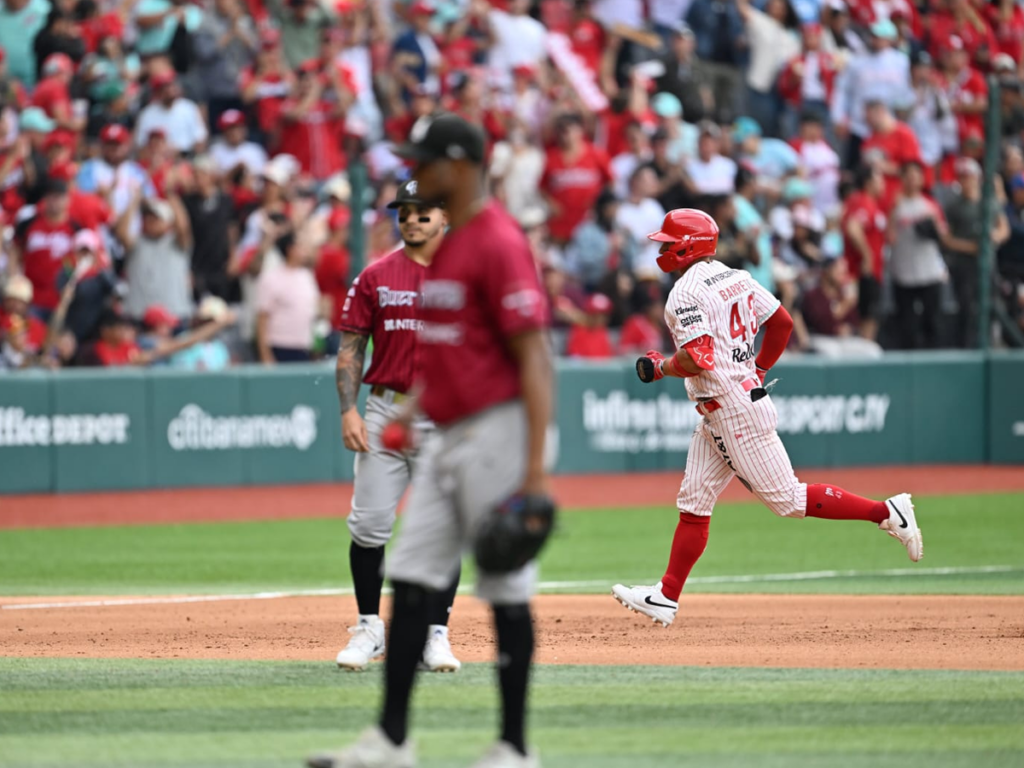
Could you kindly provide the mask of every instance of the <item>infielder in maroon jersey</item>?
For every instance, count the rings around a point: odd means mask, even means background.
[[[416,765],[414,748],[407,736],[408,707],[418,661],[429,622],[430,595],[448,587],[459,569],[462,552],[472,547],[479,567],[476,594],[492,604],[497,638],[502,709],[501,738],[474,768],[536,768],[540,762],[525,747],[525,711],[534,636],[530,605],[537,574],[534,558],[543,538],[503,559],[508,544],[527,542],[537,522],[549,532],[554,509],[546,495],[545,438],[551,412],[552,366],[547,336],[548,318],[544,294],[527,240],[514,220],[496,203],[485,198],[484,137],[479,129],[453,114],[420,118],[399,153],[417,163],[414,175],[421,197],[444,205],[451,228],[435,254],[421,288],[418,407],[437,427],[423,446],[402,525],[385,568],[394,592],[387,658],[384,706],[380,721],[344,752],[309,759],[312,768],[406,768]],[[392,424],[388,443],[406,428]],[[523,508],[548,514],[522,515]]]
[[[910,494],[902,493],[883,501],[864,498],[833,485],[801,483],[795,475],[788,454],[776,430],[778,413],[763,383],[767,373],[785,350],[794,322],[778,300],[753,280],[747,271],[729,268],[715,258],[720,228],[710,215],[695,209],[676,209],[666,214],[661,229],[647,237],[662,244],[657,261],[662,271],[679,274],[665,307],[665,320],[677,347],[670,357],[653,350],[637,361],[637,374],[645,383],[671,376],[685,380],[686,392],[704,418],[695,429],[678,498],[679,519],[664,577],[655,586],[614,586],[612,592],[619,603],[668,627],[676,616],[680,594],[693,566],[705,550],[714,503],[734,476],[774,513],[783,517],[870,521],[901,542],[913,562],[922,559],[923,544]],[[755,354],[754,341],[761,327],[765,330],[760,350]]]
[[[410,482],[417,456],[415,451],[392,451],[381,445],[381,434],[387,424],[397,417],[412,386],[419,324],[417,303],[422,279],[443,237],[447,221],[443,210],[418,196],[416,181],[403,183],[389,208],[397,208],[403,247],[367,267],[353,283],[344,305],[340,328],[343,334],[337,359],[336,377],[342,416],[342,433],[345,446],[356,453],[354,495],[347,522],[351,537],[349,557],[359,615],[349,643],[335,658],[339,668],[357,671],[385,653],[385,626],[379,615],[384,549],[392,534],[397,506]],[[450,649],[447,623],[458,582],[457,574],[449,588],[435,596],[428,638],[423,649],[423,665],[428,671],[455,672],[462,666]],[[370,385],[365,422],[356,405],[361,381]],[[371,364],[364,377],[364,358],[369,338],[374,341]],[[424,433],[432,427],[426,420],[417,426]]]

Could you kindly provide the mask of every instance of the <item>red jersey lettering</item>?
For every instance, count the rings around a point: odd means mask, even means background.
[[[420,324],[417,300],[426,268],[410,259],[401,249],[375,262],[365,269],[353,283],[343,305],[339,330],[373,337],[373,351],[370,366],[364,377],[366,383],[385,387],[403,393],[410,389],[414,378],[414,364],[417,347],[417,334]]]
[[[422,322],[417,370],[424,386],[421,404],[426,415],[437,424],[446,425],[520,396],[519,370],[508,350],[508,340],[520,334],[544,328],[548,323],[547,305],[530,248],[518,224],[495,202],[490,203],[466,225],[446,236],[435,255],[422,286],[420,315]]]

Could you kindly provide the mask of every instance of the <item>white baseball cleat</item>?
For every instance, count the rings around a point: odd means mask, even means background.
[[[540,768],[540,761],[535,754],[522,755],[507,742],[499,741],[493,745],[487,753],[477,762],[470,768]]]
[[[432,625],[429,629],[428,638],[424,647],[420,668],[425,671],[436,672],[457,672],[461,667],[461,662],[453,655],[449,640],[447,627],[442,625]]]
[[[905,547],[911,560],[917,562],[923,558],[923,546],[922,533],[916,522],[916,517],[910,494],[904,493],[888,498],[885,503],[889,511],[889,518],[879,524],[879,528],[900,541]]]
[[[349,632],[353,635],[346,648],[339,652],[336,658],[337,665],[341,668],[350,671],[363,671],[371,660],[381,657],[385,651],[385,629],[384,622],[378,617],[360,616],[357,626],[349,628]]]
[[[306,763],[307,768],[413,768],[417,765],[413,744],[408,740],[400,746],[395,746],[379,727],[375,726],[364,731],[356,742],[349,747],[339,752],[325,753],[307,758]]]
[[[654,623],[660,623],[665,627],[670,626],[676,615],[678,608],[678,602],[665,597],[661,590],[663,584],[659,582],[653,586],[639,586],[627,587],[621,584],[616,584],[612,589],[613,596],[628,609],[645,615],[653,619]]]

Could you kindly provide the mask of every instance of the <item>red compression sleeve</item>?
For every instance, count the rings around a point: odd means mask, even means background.
[[[756,366],[763,370],[768,370],[778,361],[786,347],[793,329],[793,319],[784,307],[780,306],[763,324],[764,334],[761,349],[755,361]]]
[[[667,598],[677,601],[691,570],[705,550],[709,535],[710,516],[700,516],[681,512],[673,540],[669,563],[662,581],[662,592]]]
[[[838,487],[824,484],[807,484],[807,495],[806,516],[836,520],[862,520],[879,524],[890,517],[885,502],[868,499],[846,491]]]

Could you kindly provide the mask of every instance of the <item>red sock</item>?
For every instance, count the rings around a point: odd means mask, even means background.
[[[889,518],[889,512],[884,502],[861,497],[837,487],[823,484],[807,484],[807,497],[806,516],[834,520],[861,520],[880,523]]]
[[[700,516],[687,513],[680,513],[680,519],[673,540],[668,567],[662,581],[662,593],[669,599],[677,601],[692,568],[703,553],[707,544],[709,533],[710,516]]]

